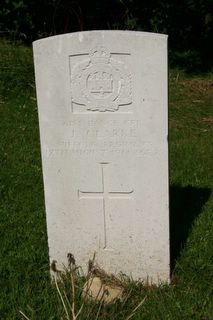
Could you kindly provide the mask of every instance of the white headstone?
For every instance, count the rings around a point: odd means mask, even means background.
[[[167,99],[167,35],[126,31],[89,31],[61,35],[39,40],[34,42],[34,55],[42,157],[50,262],[56,259],[58,267],[67,264],[67,253],[73,253],[76,263],[86,269],[88,262],[96,252],[96,261],[105,271],[115,273],[122,272],[136,279],[148,279],[153,282],[168,281],[170,272],[169,263],[169,219],[168,196],[168,144],[167,140],[168,128]]]

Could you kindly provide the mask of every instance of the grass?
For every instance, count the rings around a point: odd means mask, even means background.
[[[213,79],[212,74],[187,77],[181,70],[171,70],[170,75],[170,182],[172,281],[171,285],[164,285],[147,287],[140,283],[131,282],[128,278],[124,282],[126,292],[130,293],[125,303],[119,302],[111,306],[85,304],[80,319],[95,320],[95,314],[100,319],[126,319],[146,296],[145,301],[137,310],[132,319],[137,320],[174,320],[213,320],[213,314],[213,197],[211,192],[213,188]],[[0,290],[0,319],[6,320],[25,319],[19,312],[20,309],[31,320],[43,320],[66,319],[63,306],[58,295],[55,285],[51,285],[49,275],[48,253],[41,166],[38,125],[32,58],[32,49],[0,40],[0,114],[1,118],[0,135]],[[77,277],[75,303],[78,311],[82,303],[80,289],[83,279]],[[66,279],[64,284],[60,288],[72,301],[72,287]],[[93,312],[89,319],[88,315],[92,307]]]

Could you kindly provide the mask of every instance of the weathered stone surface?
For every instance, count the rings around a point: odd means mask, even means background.
[[[55,36],[34,42],[34,54],[37,94],[38,103],[47,222],[50,260],[57,260],[59,265],[67,264],[67,252],[73,253],[77,263],[85,269],[88,261],[96,251],[97,263],[109,273],[123,272],[135,279],[149,279],[154,282],[169,280],[169,220],[168,197],[168,144],[167,140],[168,128],[167,99],[167,36],[152,33],[121,31],[91,31]]]

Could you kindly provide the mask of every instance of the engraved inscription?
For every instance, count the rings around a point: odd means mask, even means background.
[[[102,201],[103,217],[103,228],[104,234],[103,249],[111,249],[113,248],[108,248],[107,237],[107,221],[109,218],[108,201],[112,199],[133,199],[132,194],[134,191],[133,189],[128,191],[110,191],[109,188],[108,183],[107,185],[105,177],[106,175],[105,170],[106,166],[110,163],[102,162],[104,163],[100,163],[101,167],[102,179],[102,190],[97,192],[93,191],[84,191],[78,190],[78,196],[79,200],[84,199],[101,199]]]
[[[124,156],[122,155],[129,156],[133,153],[135,158],[142,157],[150,157],[158,154],[162,148],[161,144],[155,145],[147,136],[147,135],[139,139],[143,128],[141,120],[135,119],[128,119],[124,120],[120,118],[106,119],[103,121],[98,117],[98,119],[83,117],[79,118],[67,119],[62,122],[58,122],[57,127],[64,131],[64,135],[63,139],[59,139],[50,145],[44,149],[45,155],[47,158],[62,157],[86,157],[89,155],[93,157],[99,156],[101,160],[111,155]]]
[[[78,106],[84,106],[85,111],[94,112],[114,112],[119,110],[119,107],[132,104],[132,77],[127,64],[116,59],[112,58],[112,56],[105,47],[99,46],[90,51],[88,58],[70,67],[71,89],[71,96],[72,105]],[[71,55],[69,59],[73,59]]]

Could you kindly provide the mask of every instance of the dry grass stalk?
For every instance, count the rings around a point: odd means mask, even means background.
[[[131,319],[135,314],[136,312],[141,306],[145,301],[147,297],[145,296],[142,300],[135,308],[132,312],[126,319],[127,320]]]
[[[67,310],[66,305],[64,301],[63,297],[61,293],[58,285],[56,276],[54,276],[55,283],[57,291],[61,300],[64,310],[66,314],[67,320],[70,320],[69,315]]]
[[[19,312],[26,320],[30,320],[23,312],[19,310]]]

